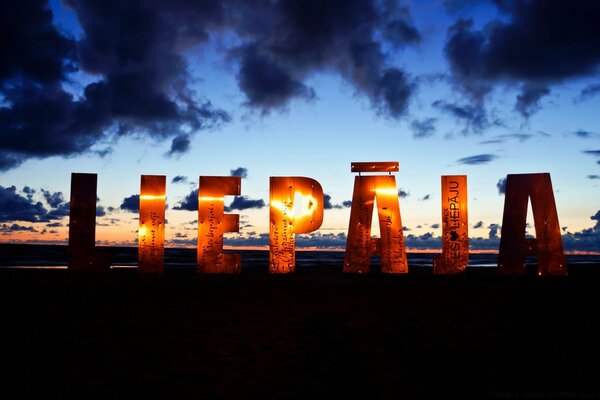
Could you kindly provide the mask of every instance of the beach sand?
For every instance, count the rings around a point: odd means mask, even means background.
[[[274,276],[255,270],[236,276],[198,276],[188,271],[171,271],[161,277],[138,277],[136,270],[114,269],[105,274],[77,275],[64,270],[0,270],[1,360],[5,372],[0,394],[15,396],[103,398],[154,396],[178,398],[326,398],[411,398],[456,396],[498,398],[578,396],[600,397],[600,324],[597,317],[600,306],[600,266],[585,266],[571,271],[570,277],[552,278],[532,276],[498,277],[493,269],[483,268],[459,277],[432,276],[430,270],[413,268],[409,275],[346,275],[331,267],[299,269],[294,275]]]

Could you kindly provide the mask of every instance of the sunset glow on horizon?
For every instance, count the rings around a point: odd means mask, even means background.
[[[600,87],[599,4],[595,2],[465,2],[445,0],[411,1],[275,1],[253,6],[238,1],[179,2],[38,0],[2,5],[2,14],[13,18],[2,34],[10,39],[0,63],[0,243],[67,244],[71,172],[98,174],[96,244],[102,246],[137,246],[140,201],[161,200],[139,195],[141,175],[166,175],[165,247],[196,247],[198,242],[198,180],[200,176],[241,177],[241,194],[223,199],[224,214],[239,214],[239,233],[225,233],[224,249],[268,249],[270,220],[270,177],[302,177],[314,179],[324,190],[323,202],[305,197],[301,213],[323,206],[324,214],[320,229],[295,236],[296,249],[345,249],[355,174],[351,163],[398,162],[393,168],[397,188],[377,188],[377,195],[398,196],[406,251],[442,251],[441,176],[464,175],[468,176],[468,232],[470,253],[499,251],[506,179],[509,174],[550,173],[565,253],[600,253]],[[535,236],[532,212],[528,210],[526,234]],[[379,222],[373,217],[373,235],[380,236]]]

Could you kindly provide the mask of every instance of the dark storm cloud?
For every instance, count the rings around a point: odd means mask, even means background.
[[[61,204],[65,202],[64,197],[62,192],[55,192],[53,193],[49,191],[42,189],[43,196],[50,207],[55,208],[59,206]]]
[[[172,208],[175,210],[180,210],[197,211],[198,209],[198,189],[194,189],[196,190],[193,190],[187,195],[184,198],[179,204]]]
[[[500,195],[505,194],[506,188],[506,178],[502,178],[497,182],[496,186],[498,190],[498,194]]]
[[[180,183],[186,183],[188,182],[188,178],[184,176],[178,175],[171,180],[172,185],[173,184]]]
[[[38,232],[34,227],[30,226],[25,226],[17,224],[7,225],[9,224],[2,224],[0,227],[0,232],[5,235],[9,234],[9,233],[21,231]]]
[[[231,15],[234,28],[245,43],[230,54],[241,62],[237,81],[246,97],[248,105],[266,112],[274,108],[286,107],[293,98],[312,100],[315,96],[315,91],[304,82],[310,75],[322,71],[333,71],[339,74],[355,88],[357,94],[366,96],[378,113],[395,118],[405,114],[413,86],[403,71],[391,65],[384,47],[388,46],[399,48],[420,41],[420,34],[412,23],[408,10],[392,1],[375,2],[370,0],[284,1],[251,5],[241,2],[236,13]]]
[[[473,165],[477,165],[486,164],[492,161],[497,158],[497,156],[490,154],[480,154],[478,155],[470,156],[462,158],[457,160],[456,163],[460,164]]]
[[[472,105],[468,104],[464,105],[459,105],[447,102],[443,100],[437,100],[432,103],[433,107],[437,108],[461,122],[465,124],[465,128],[463,131],[463,135],[471,132],[478,133],[487,128],[491,125],[488,119],[487,114],[482,104],[478,104]]]
[[[242,178],[242,179],[246,179],[248,176],[248,169],[243,167],[238,167],[238,168],[231,170],[230,171],[230,176],[238,176]]]
[[[189,150],[190,146],[190,139],[189,135],[185,134],[181,134],[172,139],[170,150],[167,153],[168,156],[177,156],[185,153]]]
[[[331,201],[331,196],[328,194],[324,194],[324,208],[325,210],[334,209],[340,209],[344,208],[344,204],[333,204]]]
[[[0,41],[0,88],[3,101],[0,111],[0,170],[10,169],[30,158],[43,158],[57,155],[66,156],[95,151],[91,147],[116,135],[144,133],[160,139],[180,136],[184,127],[194,132],[230,120],[227,113],[213,108],[209,102],[195,95],[186,84],[187,71],[182,51],[207,39],[207,32],[202,28],[222,20],[220,3],[208,1],[200,3],[177,1],[168,3],[70,0],[66,2],[76,13],[84,34],[79,42],[65,36],[52,25],[52,15],[45,1],[2,2],[0,37],[11,39]],[[91,74],[98,80],[84,87],[81,98],[75,98],[60,85],[68,79],[67,73],[80,70]],[[174,146],[174,152],[185,150],[181,147]]]
[[[123,200],[119,208],[123,210],[135,213],[139,212],[139,194],[134,194],[123,199]]]
[[[53,15],[44,0],[1,2],[0,38],[11,38],[0,42],[0,171],[16,167],[27,159],[77,155],[83,153],[106,155],[110,150],[105,144],[125,134],[140,137],[147,135],[159,140],[171,140],[170,156],[180,155],[189,149],[191,134],[231,121],[228,113],[213,106],[210,101],[190,86],[191,76],[186,59],[186,52],[195,52],[215,38],[232,32],[236,48],[221,47],[235,64],[238,83],[247,105],[266,113],[273,109],[285,108],[292,99],[313,100],[317,94],[306,82],[313,75],[323,72],[333,72],[349,82],[357,95],[366,97],[378,114],[396,119],[405,114],[414,85],[405,72],[394,65],[390,57],[401,48],[419,42],[420,34],[412,22],[409,10],[393,1],[360,0],[244,2],[239,0],[173,1],[65,0],[65,4],[74,11],[82,31],[78,38],[68,37],[52,24]],[[69,74],[78,71],[85,73],[93,80],[75,96],[63,88],[63,83],[73,82]]]
[[[6,188],[0,185],[0,222],[17,221],[36,222],[49,221],[46,216],[48,212],[44,207],[41,202],[36,202],[29,198],[21,196],[20,194],[16,192],[16,188],[13,186]]]
[[[265,207],[265,202],[261,199],[250,199],[246,196],[236,196],[231,204],[227,207],[225,207],[225,211],[239,210],[254,209],[252,208],[259,209]]]
[[[515,106],[515,110],[521,114],[524,118],[528,118],[540,109],[540,105],[539,103],[542,97],[546,96],[550,93],[550,89],[546,87],[540,87],[535,85],[527,84],[522,87],[521,92],[517,97],[517,100]]]
[[[500,229],[500,225],[496,224],[491,224],[488,226],[489,232],[489,234],[488,235],[490,240],[498,238],[498,232]]]
[[[590,216],[591,220],[595,221],[594,227],[584,229],[581,231],[573,233],[569,232],[562,236],[565,249],[570,250],[600,251],[600,209],[594,215]]]
[[[454,80],[475,98],[481,100],[494,84],[501,83],[512,85],[521,84],[524,89],[517,99],[516,110],[527,117],[539,107],[539,99],[546,94],[550,85],[560,83],[568,79],[594,75],[600,63],[600,25],[596,23],[600,15],[600,2],[581,0],[573,2],[509,0],[495,3],[503,16],[502,20],[495,20],[480,30],[475,30],[473,20],[460,18],[449,28],[445,51],[450,64]]]
[[[426,118],[422,120],[413,120],[410,125],[413,132],[413,137],[418,138],[424,138],[429,137],[435,134],[436,130],[435,124],[437,120],[436,118]]]

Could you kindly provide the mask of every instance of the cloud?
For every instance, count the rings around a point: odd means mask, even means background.
[[[600,179],[600,175],[587,175],[588,180],[589,179],[596,180]]]
[[[190,146],[190,139],[189,135],[185,134],[181,134],[172,139],[170,150],[165,154],[168,156],[179,156],[185,153],[189,150]]]
[[[600,150],[586,150],[582,152],[585,154],[593,156],[591,157],[599,158],[599,160],[597,162],[600,166]]]
[[[249,5],[245,3],[237,4],[236,14],[231,16],[233,28],[243,40],[243,44],[230,53],[239,62],[238,83],[246,98],[246,104],[267,114],[270,110],[284,108],[294,99],[314,100],[316,92],[304,82],[308,77],[322,71],[334,72],[351,84],[357,94],[368,98],[372,106],[379,114],[397,119],[406,112],[413,88],[405,72],[394,66],[389,57],[391,48],[395,50],[420,41],[420,34],[412,23],[409,10],[393,2],[379,2],[368,0],[334,0],[326,2],[309,0],[305,1],[284,1]]]
[[[398,197],[401,198],[405,198],[409,196],[410,194],[409,192],[404,190],[401,187],[398,191]]]
[[[173,184],[180,183],[186,183],[188,182],[188,178],[184,176],[178,175],[171,180],[172,185]]]
[[[590,220],[595,221],[594,227],[583,229],[582,231],[573,233],[568,232],[562,236],[563,240],[563,244],[566,250],[600,251],[600,209],[594,215],[590,216]]]
[[[248,169],[243,167],[240,167],[230,170],[230,176],[238,176],[242,178],[242,179],[246,179],[248,176]]]
[[[477,165],[486,164],[492,161],[497,158],[497,156],[490,154],[480,154],[478,155],[470,156],[462,158],[457,160],[456,163],[460,164],[471,165]]]
[[[123,199],[123,200],[120,206],[120,209],[130,212],[137,213],[139,212],[139,194],[134,194]]]
[[[440,224],[438,223],[433,223],[435,224],[431,224],[430,227],[433,229],[438,229],[440,228]]]
[[[24,197],[17,193],[15,185],[7,188],[0,186],[0,222],[16,221],[39,222],[44,222],[48,221],[47,215],[48,211],[44,207],[41,202],[35,202],[30,198]]]
[[[501,19],[494,20],[480,30],[475,29],[473,20],[460,18],[448,30],[448,35],[444,50],[450,64],[454,81],[475,98],[481,99],[494,85],[500,83],[512,85],[520,83],[524,89],[518,97],[515,109],[527,117],[538,108],[540,97],[546,94],[549,85],[561,83],[568,79],[595,75],[600,64],[600,47],[598,41],[600,26],[594,22],[600,15],[600,5],[593,1],[557,2],[509,0],[495,3],[502,15]]]
[[[494,138],[490,140],[479,142],[479,144],[500,144],[512,139],[517,140],[522,143],[527,141],[535,135],[530,134],[520,133],[514,133],[512,134],[506,134],[494,136]]]
[[[578,98],[579,101],[584,101],[589,99],[599,94],[600,92],[600,83],[596,83],[594,84],[590,84],[585,87],[582,89]]]
[[[500,225],[496,224],[491,224],[488,226],[489,232],[489,238],[490,240],[499,238],[498,237],[498,232],[500,229],[501,228]]]
[[[427,194],[418,200],[422,201],[426,201],[430,199],[432,195],[433,194]]]
[[[198,189],[194,189],[196,190],[193,190],[187,195],[184,198],[179,204],[172,208],[175,210],[180,210],[197,211],[198,209]]]
[[[528,118],[540,109],[540,102],[541,98],[550,94],[550,89],[546,87],[541,87],[536,85],[526,84],[521,88],[521,93],[517,96],[517,100],[515,106],[515,110],[521,114],[524,118]]]
[[[482,228],[484,225],[483,221],[479,221],[473,225],[473,228],[476,229]]]
[[[488,119],[487,114],[482,104],[469,105],[471,104],[459,105],[447,102],[443,100],[437,100],[432,103],[432,106],[439,109],[445,113],[464,123],[465,127],[462,132],[463,134],[467,134],[471,132],[475,133],[479,133],[491,125]]]
[[[325,210],[332,209],[341,209],[345,207],[343,204],[333,204],[331,201],[331,196],[328,194],[324,194],[324,208]]]
[[[250,199],[246,196],[236,196],[231,204],[227,207],[225,207],[225,211],[239,210],[254,209],[259,209],[265,207],[265,202],[261,199]]]
[[[341,203],[343,207],[348,208],[350,208],[352,205],[352,201],[350,200],[346,200]]]
[[[203,27],[220,20],[220,2],[197,3],[178,1],[151,5],[142,1],[123,2],[112,0],[99,3],[82,0],[67,0],[66,5],[73,9],[83,30],[79,40],[65,36],[52,23],[53,16],[45,1],[9,2],[3,4],[2,15],[10,15],[13,23],[3,25],[2,37],[11,37],[10,43],[0,48],[0,90],[3,100],[0,110],[0,171],[13,168],[30,158],[44,158],[52,156],[71,156],[87,152],[94,153],[93,146],[122,135],[148,135],[160,140],[176,137],[187,131],[192,133],[230,121],[227,112],[213,108],[210,102],[197,95],[187,83],[188,72],[183,53],[193,45],[204,43],[208,36]],[[71,72],[80,72],[93,77],[94,81],[86,85],[77,97],[64,89],[63,83],[69,81]],[[185,150],[180,141],[174,141],[173,152]]]
[[[410,126],[413,132],[413,137],[418,138],[424,138],[429,137],[434,135],[436,131],[436,127],[435,124],[437,120],[436,118],[427,118],[420,120],[413,120]]]
[[[578,130],[574,132],[573,131],[573,135],[579,138],[581,138],[586,139],[596,137],[599,135],[595,133],[581,129]]]
[[[4,235],[6,235],[13,232],[24,231],[34,232],[38,232],[34,227],[30,226],[25,226],[17,224],[7,225],[9,224],[2,224],[0,227],[0,232]]]
[[[505,194],[506,188],[506,178],[502,178],[497,182],[496,186],[498,190],[498,194],[501,195]]]

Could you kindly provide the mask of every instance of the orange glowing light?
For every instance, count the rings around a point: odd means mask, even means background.
[[[394,175],[359,176],[355,177],[355,181],[344,265],[344,272],[357,273],[369,272],[370,266],[370,259],[372,254],[376,253],[380,255],[382,264],[382,272],[389,273],[407,273],[408,269],[397,188]],[[390,172],[398,170],[398,163],[394,162],[387,163],[352,163],[351,171],[356,172]],[[372,216],[375,202],[377,202],[377,212],[380,226],[381,238],[376,240],[371,237]]]
[[[139,213],[138,246],[138,270],[142,273],[162,273],[164,269],[164,250],[166,187],[166,177],[153,175],[141,175],[141,183]]]
[[[198,238],[197,271],[203,273],[239,273],[241,269],[241,256],[237,254],[223,254],[223,233],[228,232],[239,232],[239,214],[224,214],[224,195],[241,195],[241,178],[236,176],[201,176],[199,180],[198,205]]]
[[[295,234],[300,233],[308,233],[316,230],[322,225],[324,208],[323,209],[324,199],[322,187],[316,180],[304,177],[270,177],[270,272],[275,273],[289,273],[295,270]]]
[[[498,274],[525,274],[525,258],[528,254],[538,256],[538,275],[566,275],[567,271],[559,221],[554,197],[550,173],[537,173],[535,174],[521,174],[507,175],[503,218],[498,263]],[[528,199],[531,203],[536,235],[535,241],[525,238]]]
[[[441,176],[442,188],[441,202],[442,204],[442,255],[434,258],[434,274],[451,274],[465,272],[469,260],[468,215],[467,192],[467,175]]]

